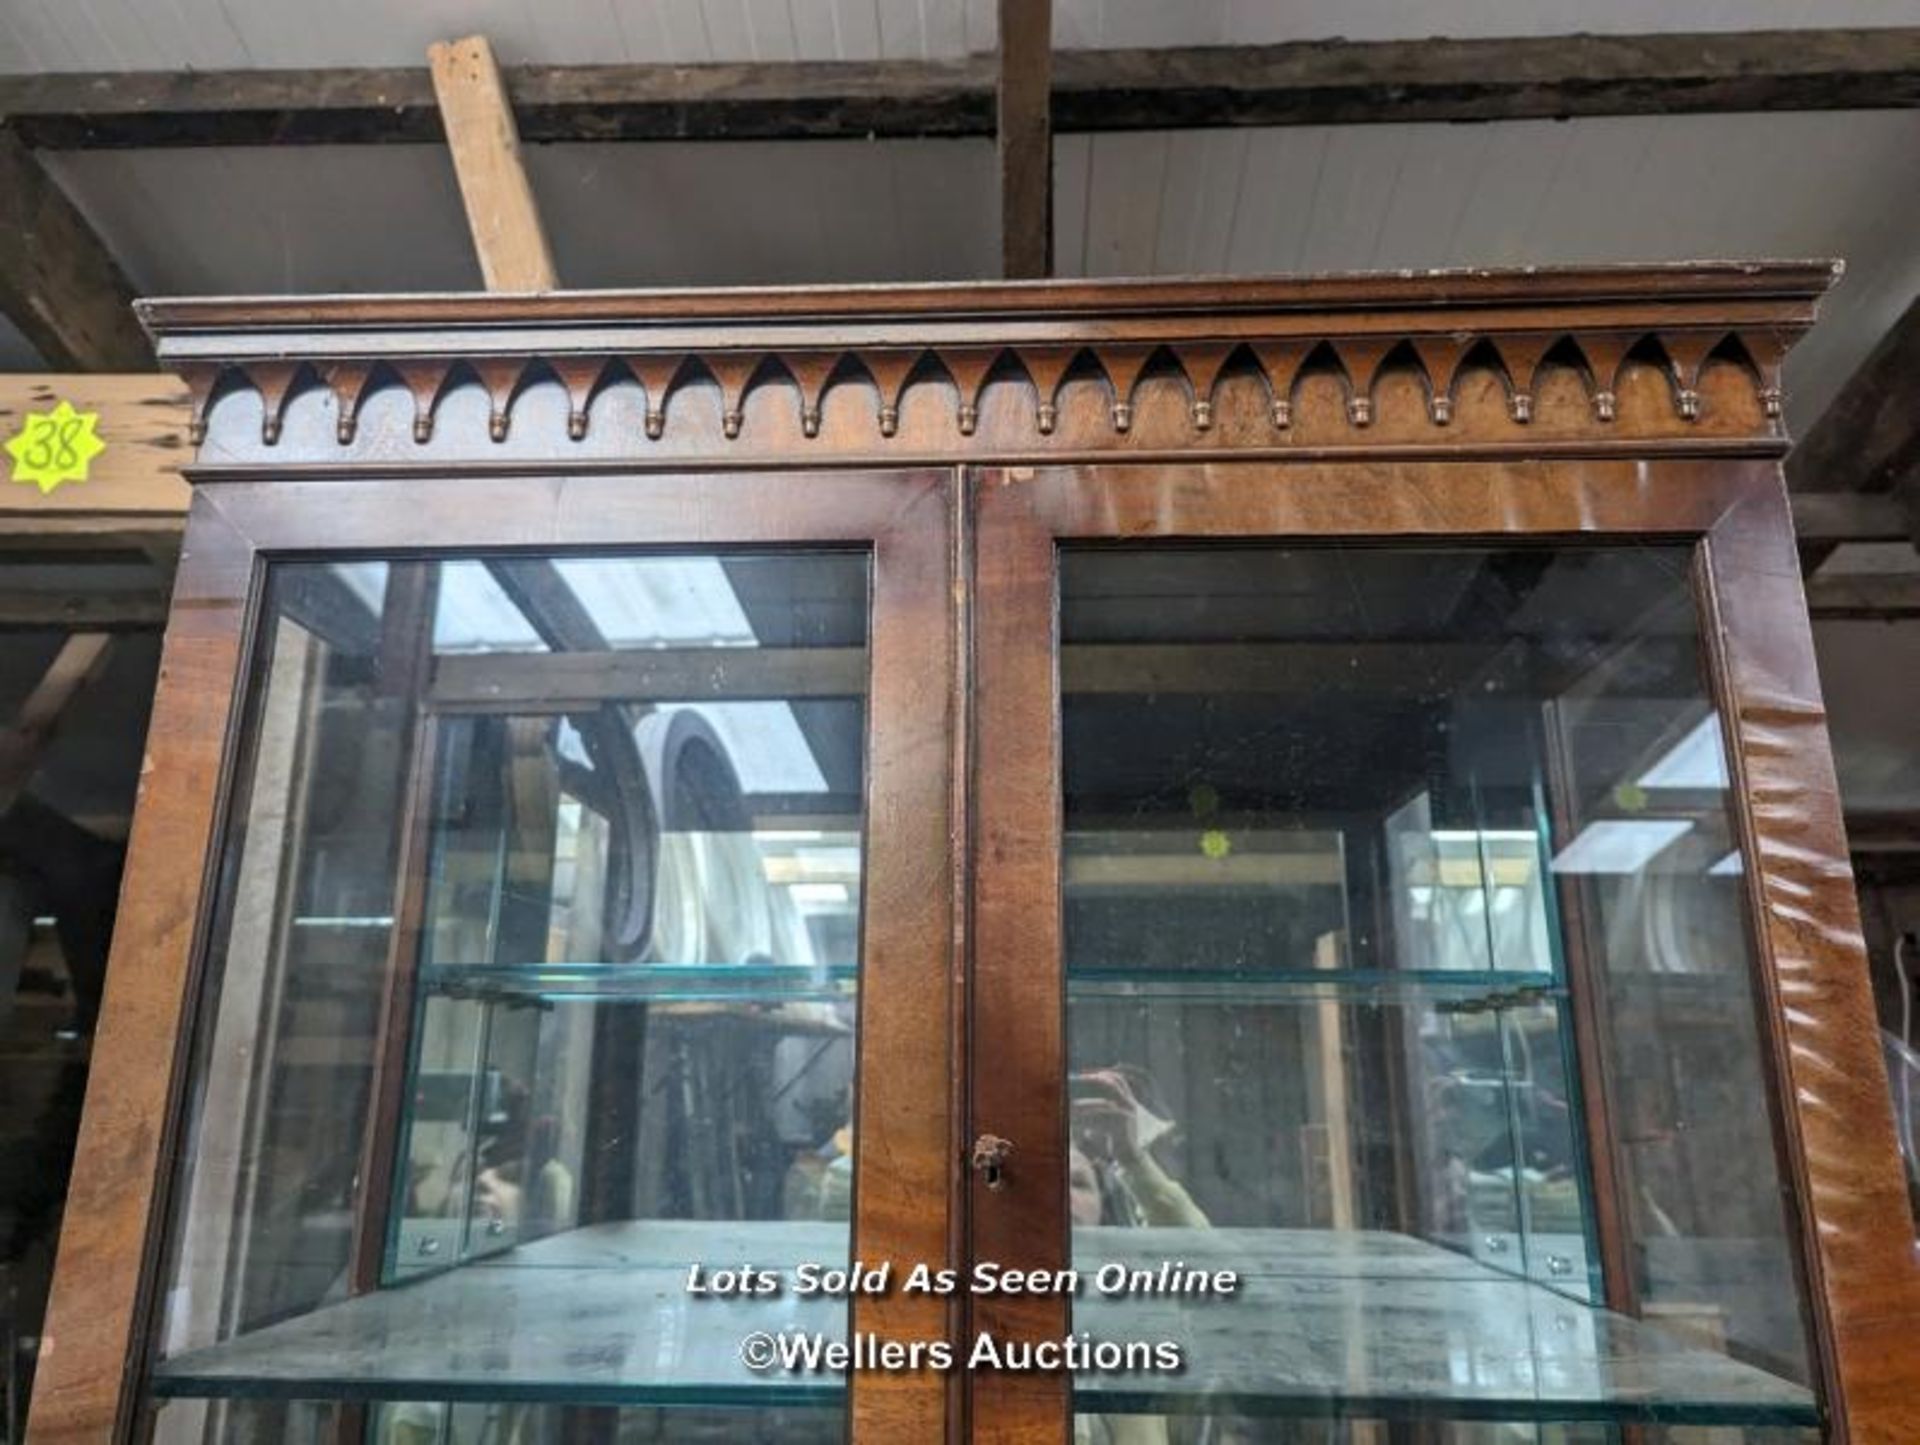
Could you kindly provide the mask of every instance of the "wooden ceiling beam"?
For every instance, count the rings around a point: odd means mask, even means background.
[[[1797,493],[1894,493],[1920,466],[1920,406],[1916,406],[1915,378],[1920,376],[1920,299],[1916,299],[1890,328],[1789,455],[1785,465],[1790,488]]]
[[[1832,547],[1847,543],[1904,541],[1910,539],[1910,521],[1898,498],[1886,494],[1799,492],[1790,497],[1796,537],[1802,545]]]
[[[167,621],[168,597],[159,586],[150,589],[98,591],[9,590],[0,586],[0,630],[104,632],[161,630]]]
[[[1059,51],[1052,60],[1052,127],[1057,132],[1253,126],[1518,120],[1586,116],[1920,107],[1920,27],[1897,28],[1369,41],[1326,40],[1265,46]],[[997,57],[981,55],[952,60],[507,68],[504,80],[525,141],[992,136],[996,127]],[[0,77],[0,113],[33,146],[55,148],[440,141],[443,133],[428,69],[411,68],[40,74]]]
[[[1920,301],[1918,297],[1889,329],[1783,463],[1788,485],[1796,500],[1803,566],[1811,573],[1844,541],[1896,540],[1900,532],[1920,546],[1920,406],[1914,378],[1920,375]],[[1901,531],[1893,537],[1808,536],[1799,508],[1812,497],[1850,496],[1864,503],[1870,498],[1880,500],[1882,524],[1893,521],[1888,512],[1896,513]]]
[[[1886,621],[1920,618],[1920,573],[1903,572],[1899,573],[1854,573],[1810,578],[1805,589],[1810,615],[1817,620],[1871,620]]]
[[[555,266],[524,164],[514,111],[491,47],[483,35],[430,46],[430,66],[470,230],[488,291],[539,292],[558,288]]]
[[[1038,279],[1051,276],[1053,244],[1050,88],[1051,64],[1051,0],[999,0],[999,60],[996,96],[996,128],[1000,190],[1002,276],[1008,279]]]
[[[53,738],[62,717],[76,696],[103,673],[114,638],[106,632],[81,632],[68,636],[23,704],[12,726],[0,731],[0,815],[9,809],[32,777]]]
[[[150,370],[154,364],[152,350],[132,310],[133,289],[106,245],[18,135],[0,125],[0,264],[0,307],[52,368],[69,371]]]

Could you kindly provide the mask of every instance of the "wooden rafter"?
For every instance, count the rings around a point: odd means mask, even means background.
[[[554,264],[522,159],[514,112],[489,42],[480,35],[430,47],[430,66],[470,228],[487,287],[491,291],[548,291],[558,286]]]
[[[0,815],[9,809],[31,778],[70,703],[104,669],[113,638],[106,632],[81,632],[68,637],[22,705],[14,723],[0,734]]]
[[[1011,279],[1044,278],[1052,273],[1052,160],[1050,106],[1051,44],[1051,0],[999,0],[999,59],[996,114],[1001,226],[1002,275]]]
[[[1811,578],[1807,585],[1806,593],[1809,612],[1816,619],[1839,620],[1873,620],[1920,619],[1920,577],[1910,572],[1898,573],[1852,573]]]
[[[1889,329],[1790,455],[1786,465],[1789,484],[1794,492],[1897,493],[1920,469],[1920,409],[1913,404],[1914,377],[1920,374],[1920,299],[1916,299]]]
[[[101,632],[155,630],[165,625],[168,599],[159,588],[147,590],[65,592],[9,590],[0,586],[0,630],[55,630],[78,629]]]
[[[1907,514],[1896,498],[1882,494],[1798,492],[1791,499],[1796,536],[1803,546],[1836,546],[1844,543],[1904,541],[1909,536]]]
[[[1881,499],[1881,521],[1889,508],[1897,512],[1902,533],[1920,543],[1920,407],[1915,406],[1914,377],[1920,374],[1920,299],[1916,299],[1890,328],[1789,455],[1785,464],[1789,489],[1799,498],[1836,495]],[[1811,570],[1844,541],[1890,539],[1844,536],[1813,541],[1802,531],[1802,558]]]
[[[0,307],[52,367],[74,371],[151,369],[152,352],[131,310],[132,288],[106,245],[16,133],[0,125],[0,278]]]
[[[1059,52],[1053,62],[1053,127],[1057,131],[1530,119],[1574,116],[1891,108],[1920,106],[1920,27],[1364,42],[1333,40],[1257,46]],[[524,139],[532,141],[993,135],[997,60],[983,54],[958,60],[508,68],[504,77]],[[0,110],[32,145],[58,148],[437,141],[443,135],[430,74],[421,68],[20,75],[0,78]]]

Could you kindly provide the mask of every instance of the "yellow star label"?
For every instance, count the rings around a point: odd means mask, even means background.
[[[49,412],[28,412],[19,431],[6,442],[6,449],[13,459],[12,481],[38,485],[43,495],[51,492],[64,483],[87,480],[90,460],[106,448],[96,432],[98,412],[77,412],[63,399]]]

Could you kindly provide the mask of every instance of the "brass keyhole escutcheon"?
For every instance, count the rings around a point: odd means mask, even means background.
[[[983,1175],[985,1185],[990,1190],[999,1190],[1005,1187],[1006,1162],[1015,1148],[1011,1141],[989,1133],[978,1136],[972,1145],[971,1160],[973,1168]]]

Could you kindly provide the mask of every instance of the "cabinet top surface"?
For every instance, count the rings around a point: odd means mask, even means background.
[[[1581,305],[1662,301],[1699,302],[1720,299],[1812,301],[1834,285],[1844,268],[1835,260],[1707,261],[1567,267],[1472,268],[1342,273],[1300,276],[1160,278],[718,288],[569,290],[540,293],[453,293],[171,298],[142,300],[136,306],[145,325],[161,341],[190,332],[551,323],[824,321],[887,317],[970,318],[1264,311],[1331,312],[1359,310]]]

